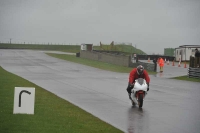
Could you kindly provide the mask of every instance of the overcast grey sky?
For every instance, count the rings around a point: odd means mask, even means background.
[[[0,42],[8,42],[12,37],[12,42],[37,42],[41,43],[44,42],[73,44],[92,43],[99,46],[99,42],[106,43],[110,43],[111,41],[120,42],[129,42],[138,48],[149,54],[154,53],[164,54],[164,48],[175,48],[181,45],[200,45],[200,0],[0,0]]]

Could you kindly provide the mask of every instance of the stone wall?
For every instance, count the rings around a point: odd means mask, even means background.
[[[102,53],[93,51],[89,52],[91,51],[81,51],[80,53],[80,57],[83,58],[85,58],[95,60],[109,63],[117,65],[126,66],[128,67],[129,66],[130,56],[121,55],[117,55],[108,53]]]
[[[150,63],[146,63],[142,62],[132,63],[131,58],[131,56],[122,55],[107,53],[108,52],[103,53],[105,52],[88,51],[80,51],[80,56],[81,58],[85,58],[98,61],[109,63],[122,66],[131,67],[137,67],[139,65],[143,65],[145,69],[149,70],[154,71],[154,64]]]

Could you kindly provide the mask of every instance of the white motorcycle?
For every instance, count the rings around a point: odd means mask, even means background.
[[[137,104],[141,109],[143,105],[143,101],[145,97],[147,94],[147,90],[148,86],[145,79],[141,78],[139,78],[135,80],[134,88],[132,90],[131,96],[132,100],[130,101],[132,101],[132,105],[135,106]]]

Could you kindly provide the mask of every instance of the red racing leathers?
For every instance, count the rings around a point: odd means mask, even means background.
[[[138,76],[137,69],[138,68],[135,68],[130,72],[129,77],[129,81],[127,89],[128,94],[129,93],[131,93],[131,89],[133,88],[132,84],[134,84],[136,79],[141,78],[145,79],[148,85],[149,85],[150,81],[150,80],[149,76],[146,70],[143,70],[143,74],[139,75]]]
[[[148,85],[150,81],[150,80],[149,76],[146,70],[143,70],[143,74],[142,75],[138,75],[137,70],[136,68],[134,69],[130,72],[129,79],[129,84],[130,84],[134,83],[136,79],[141,78],[145,79]]]

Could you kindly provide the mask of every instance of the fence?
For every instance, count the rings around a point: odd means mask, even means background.
[[[191,78],[200,78],[200,68],[195,68],[189,67],[188,70],[188,77]]]

